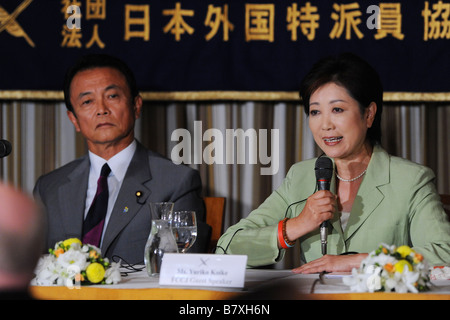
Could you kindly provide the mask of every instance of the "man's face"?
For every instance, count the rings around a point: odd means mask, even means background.
[[[77,132],[80,132],[86,138],[89,149],[93,152],[98,148],[102,148],[110,146],[118,147],[121,149],[129,145],[134,138],[134,124],[136,119],[139,118],[142,104],[142,100],[140,96],[133,99],[125,77],[118,70],[108,67],[101,67],[82,71],[76,74],[72,81],[70,88],[70,98],[74,111],[73,113],[68,110],[68,115]]]

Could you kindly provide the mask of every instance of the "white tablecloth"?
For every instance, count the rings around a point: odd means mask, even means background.
[[[348,277],[350,273],[337,273],[326,274],[321,282],[318,274],[294,274],[289,270],[246,269],[245,288],[196,287],[177,287],[159,286],[159,277],[149,277],[145,271],[132,272],[122,278],[121,283],[114,285],[100,285],[91,287],[100,287],[106,289],[138,289],[161,288],[186,288],[222,291],[249,292],[247,293],[261,292],[271,294],[273,290],[283,290],[286,296],[298,294],[306,294],[315,293],[320,294],[351,293],[350,288],[342,282],[342,277]],[[431,280],[431,290],[422,294],[439,294],[450,295],[450,280]],[[311,291],[314,284],[314,292]]]

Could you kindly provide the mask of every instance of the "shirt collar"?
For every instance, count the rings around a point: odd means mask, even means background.
[[[99,156],[89,151],[89,155],[91,166],[91,173],[95,177],[99,177],[102,166],[106,163],[110,166],[111,170],[110,176],[115,176],[118,181],[122,181],[123,180],[129,165],[134,154],[136,150],[137,145],[136,140],[132,140],[134,141],[127,147],[115,155],[107,161]]]

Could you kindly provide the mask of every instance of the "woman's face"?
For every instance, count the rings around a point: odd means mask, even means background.
[[[376,111],[376,104],[372,102],[362,115],[357,101],[351,97],[345,88],[334,83],[330,82],[318,88],[310,97],[309,126],[313,134],[315,141],[328,157],[340,159],[353,159],[366,152],[366,147],[368,143],[366,139],[367,130],[372,126]]]

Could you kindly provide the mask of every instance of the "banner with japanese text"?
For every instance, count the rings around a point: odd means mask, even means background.
[[[323,56],[349,51],[357,54],[369,61],[379,71],[386,93],[437,94],[437,100],[450,100],[450,0],[418,0],[376,1],[320,0],[301,1],[295,0],[177,0],[0,0],[0,98],[16,97],[49,98],[54,91],[59,98],[65,73],[78,57],[91,53],[108,53],[122,58],[135,73],[140,90],[151,99],[163,99],[173,93],[188,93],[201,100],[223,97],[240,99],[240,94],[252,92],[255,99],[296,97],[301,79],[316,61]],[[272,95],[281,91],[288,95]],[[180,94],[179,99],[186,99],[186,95]]]

